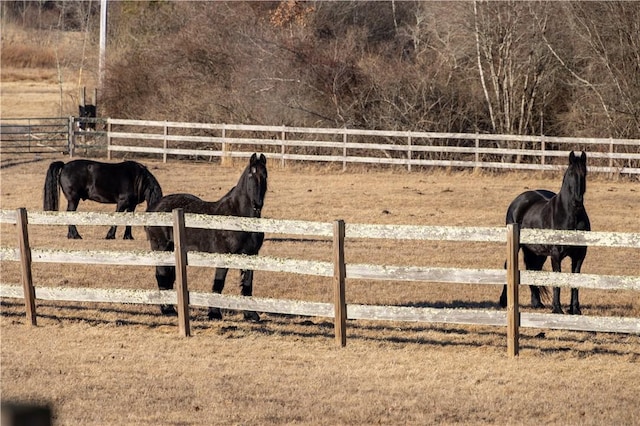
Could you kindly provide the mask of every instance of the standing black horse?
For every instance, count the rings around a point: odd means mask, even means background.
[[[266,157],[261,154],[259,158],[255,152],[251,157],[248,165],[240,177],[236,186],[219,200],[214,202],[205,201],[191,194],[173,194],[165,196],[157,203],[147,208],[148,212],[168,212],[181,207],[185,213],[250,217],[260,218],[267,187],[267,178]],[[264,239],[264,233],[192,228],[187,228],[185,237],[187,249],[213,253],[224,253],[254,255],[258,254]],[[146,227],[152,250],[163,251],[172,251],[174,247],[172,227]],[[176,276],[174,266],[157,266],[156,271],[157,284],[160,290],[172,289]],[[241,270],[241,295],[252,296],[253,270]],[[223,290],[228,268],[216,268],[213,284],[213,293],[219,293]],[[220,308],[210,308],[208,315],[210,319],[222,319]],[[259,321],[259,316],[256,312],[244,311],[244,317],[250,321]],[[175,315],[174,306],[162,305],[161,312],[166,315]]]
[[[506,216],[506,224],[517,223],[523,228],[533,228],[563,230],[576,230],[591,231],[590,222],[583,203],[583,197],[586,190],[586,155],[583,151],[579,158],[572,151],[569,156],[569,166],[564,175],[562,186],[558,194],[545,190],[526,191],[514,199],[508,208]],[[572,273],[579,273],[587,251],[587,246],[536,245],[521,245],[527,270],[541,270],[548,256],[551,258],[553,272],[561,272],[561,261],[566,257],[570,257],[572,262],[571,269]],[[579,303],[578,289],[571,288],[571,304],[569,310],[569,314],[581,314]],[[536,308],[544,307],[540,297],[540,287],[530,285],[532,306]],[[560,301],[560,288],[556,287],[553,290],[553,313],[563,313]],[[506,307],[506,285],[500,298],[500,305]]]
[[[56,161],[51,163],[47,172],[44,188],[44,201],[43,205],[45,211],[57,211],[59,207],[59,186],[68,200],[67,211],[76,211],[79,201],[88,199],[101,203],[117,203],[116,212],[133,212],[138,204],[145,200],[149,206],[162,197],[162,190],[157,180],[147,168],[141,164],[133,161],[127,161],[120,163],[105,163],[81,159],[68,162]],[[67,238],[81,239],[75,225],[69,225]],[[108,231],[106,239],[115,239],[116,228],[114,224]],[[124,239],[132,239],[131,226],[127,226],[124,235]]]

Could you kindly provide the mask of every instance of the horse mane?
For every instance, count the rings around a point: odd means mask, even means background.
[[[214,211],[216,211],[229,200],[233,199],[236,191],[244,187],[244,184],[249,173],[248,172],[250,166],[247,166],[241,175],[236,185],[231,188],[221,197],[217,201],[209,202],[203,202],[210,206],[209,209],[212,209],[210,214],[215,214]],[[216,207],[210,207],[214,205]]]
[[[219,199],[214,203],[219,204],[232,197],[238,185],[236,185],[229,189],[229,191]]]
[[[144,165],[137,163],[140,173],[137,174],[136,181],[136,186],[139,200],[144,198],[148,205],[155,204],[163,195],[161,187],[154,175]]]

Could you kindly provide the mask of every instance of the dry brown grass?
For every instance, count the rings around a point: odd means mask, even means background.
[[[13,24],[4,22],[1,29],[2,41],[0,68],[0,115],[3,119],[14,118],[64,117],[78,114],[79,89],[86,86],[89,92],[95,87],[97,78],[94,71],[97,67],[97,56],[95,47],[84,40],[85,34],[75,32],[45,31],[27,31]]]
[[[640,376],[640,336],[523,329],[521,357],[515,361],[506,358],[506,336],[503,328],[349,320],[347,348],[337,349],[334,344],[332,323],[329,319],[264,314],[261,324],[245,323],[237,312],[228,312],[222,322],[207,321],[205,309],[192,310],[193,338],[178,338],[176,319],[158,316],[156,307],[60,302],[38,302],[39,327],[27,327],[20,301],[5,299],[0,317],[2,376],[2,398],[50,402],[55,410],[57,424],[372,424],[431,424],[436,423],[497,424],[637,424],[640,420],[640,398],[636,389]],[[281,169],[272,163],[264,217],[324,221],[343,219],[349,223],[377,223],[478,226],[500,226],[509,200],[526,188],[558,189],[560,176],[541,174],[503,174],[385,171],[340,173],[326,168],[300,167]],[[402,243],[379,240],[347,242],[347,261],[385,264],[501,268],[505,249],[500,245],[435,242]],[[497,309],[498,287],[394,282],[347,281],[347,302]],[[134,288],[156,288],[152,268],[34,264],[35,285]],[[594,230],[640,232],[640,223],[628,219],[637,210],[640,187],[634,182],[611,181],[593,176],[585,198]],[[186,191],[208,199],[217,199],[236,181],[243,166],[222,167],[215,164],[145,161],[168,193]],[[41,190],[48,159],[0,169],[1,208],[41,209]],[[255,296],[331,302],[331,283],[329,279],[256,271]],[[68,241],[63,227],[31,227],[31,243],[38,247],[148,249],[142,229],[134,229],[135,241],[105,241],[106,227],[79,227],[83,241]],[[640,302],[634,292],[582,290],[581,297],[584,315],[640,316]],[[640,275],[637,251],[592,248],[582,269],[584,273]],[[330,260],[330,242],[275,241],[269,234],[261,254],[285,257]],[[210,290],[212,269],[189,268],[190,287],[196,291]],[[2,261],[2,282],[20,282],[17,265]],[[1,245],[16,246],[14,226],[2,225]],[[229,272],[225,294],[239,294],[237,271]],[[80,210],[112,211],[114,206],[83,202]],[[527,310],[528,291],[523,292],[521,304]]]
[[[56,58],[55,51],[49,47],[39,47],[24,45],[11,45],[3,46],[1,57],[2,63],[7,66],[30,68],[56,68]]]
[[[175,318],[161,318],[155,307],[38,301],[38,327],[27,327],[20,300],[2,299],[0,316],[0,388],[2,399],[50,403],[55,411],[55,425],[258,424],[639,424],[640,340],[639,336],[524,329],[519,360],[507,359],[505,330],[499,328],[430,324],[348,321],[348,345],[340,350],[334,346],[332,323],[326,319],[264,314],[262,324],[249,324],[231,311],[222,322],[208,322],[205,310],[192,310],[193,338],[178,338]],[[492,175],[467,173],[376,171],[352,168],[346,175],[329,167],[293,167],[283,171],[270,164],[270,188],[264,212],[266,217],[326,221],[342,218],[349,222],[439,225],[501,225],[507,201],[527,187],[558,188],[559,177],[535,174]],[[78,85],[92,86],[82,58],[68,56],[64,70],[63,103],[56,72],[16,68],[1,64],[2,117],[37,117],[76,113]],[[405,244],[376,241],[348,241],[347,262],[500,268],[504,259],[501,246],[430,242]],[[390,282],[348,282],[348,302],[494,308],[500,291],[497,287]],[[640,232],[637,219],[639,184],[591,177],[586,200],[595,230]],[[35,285],[155,288],[152,268],[34,264]],[[146,161],[167,193],[185,191],[213,200],[235,183],[242,165],[224,168],[210,164]],[[44,173],[49,161],[22,157],[13,163],[25,163],[0,169],[1,209],[41,209]],[[312,277],[256,272],[255,291],[256,296],[322,301],[331,300],[330,281]],[[37,247],[148,249],[142,229],[134,229],[135,241],[105,241],[106,227],[80,227],[84,240],[67,241],[63,227],[31,227],[31,243]],[[636,293],[584,291],[580,293],[585,315],[640,316],[640,305]],[[583,272],[640,275],[637,251],[590,249]],[[323,242],[280,242],[266,241],[262,254],[299,258],[330,260],[330,246]],[[191,289],[208,291],[213,271],[203,268],[189,268]],[[8,36],[36,46],[44,37],[12,32],[10,26],[2,25],[3,49]],[[15,263],[0,263],[1,282],[19,282],[19,271]],[[15,227],[2,224],[0,238],[1,246],[16,246]],[[79,44],[64,50],[65,40],[57,36],[51,39],[60,52],[79,54]],[[237,272],[231,271],[225,293],[238,294]],[[112,211],[114,206],[85,202],[80,209]],[[2,165],[11,163],[5,154]]]

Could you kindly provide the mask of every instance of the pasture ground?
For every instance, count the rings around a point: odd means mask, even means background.
[[[427,324],[349,321],[347,347],[335,347],[331,322],[325,319],[266,315],[258,325],[245,322],[234,312],[218,323],[208,321],[204,310],[192,310],[192,338],[179,338],[175,319],[162,318],[153,307],[38,302],[38,327],[27,326],[21,300],[3,299],[0,303],[0,399],[48,404],[54,409],[55,425],[335,424],[640,424],[640,336],[523,329],[520,358],[511,361],[506,355],[506,334],[503,328]],[[509,200],[526,188],[559,188],[561,176],[531,174],[413,173],[351,169],[347,174],[328,169],[293,167],[282,170],[270,164],[270,187],[263,215],[274,218],[369,223],[500,226]],[[0,67],[0,115],[5,118],[65,116],[76,113],[79,86],[95,87],[96,65],[83,70],[84,58],[77,58],[69,68],[47,69]],[[347,241],[347,262],[499,268],[504,260],[503,248],[492,245],[451,243],[392,244],[382,241]],[[350,303],[365,303],[497,309],[498,288],[491,286],[355,282],[347,281],[347,296]],[[636,182],[607,180],[590,176],[585,202],[595,230],[639,232],[640,185]],[[76,265],[34,264],[35,285],[155,288],[152,268],[116,268]],[[146,161],[167,192],[189,191],[207,199],[216,199],[237,180],[242,166],[223,168],[210,164]],[[44,174],[49,161],[31,157],[11,158],[2,154],[0,208],[41,209]],[[30,227],[31,243],[36,247],[148,249],[142,229],[134,228],[135,241],[105,241],[106,227],[80,227],[82,241],[67,241],[62,227]],[[258,296],[327,301],[332,297],[328,279],[256,272],[254,293]],[[640,301],[636,293],[585,291],[580,292],[584,315],[640,316]],[[640,275],[638,251],[591,248],[582,271],[607,274]],[[266,241],[262,254],[325,260],[331,259],[329,242]],[[212,270],[189,268],[190,287],[202,292],[210,288]],[[17,264],[0,262],[0,282],[19,283]],[[16,247],[15,226],[0,227],[0,245]],[[230,272],[225,293],[238,294],[237,273]],[[113,207],[86,202],[79,209],[113,211]],[[4,24],[2,37],[26,37]],[[81,37],[64,55],[83,53]],[[524,310],[529,293],[524,290],[521,302]],[[57,34],[55,46],[66,48]]]
[[[155,307],[61,302],[38,302],[38,327],[27,327],[21,300],[3,299],[0,317],[2,399],[51,404],[57,425],[152,424],[453,424],[640,424],[640,335],[523,329],[520,358],[511,361],[506,355],[506,332],[504,328],[392,322],[348,321],[346,348],[336,348],[330,319],[264,314],[259,324],[243,322],[241,314],[229,311],[222,322],[207,321],[205,310],[192,309],[193,338],[179,338],[176,319],[160,317]],[[284,169],[270,162],[269,188],[263,215],[270,218],[367,223],[474,226],[502,226],[508,201],[527,188],[560,189],[560,174],[511,173],[494,175],[489,173],[352,169],[344,173],[328,168],[291,166]],[[504,245],[490,244],[358,240],[346,242],[347,263],[500,268],[504,260]],[[355,281],[347,281],[347,303],[496,309],[500,289],[494,286]],[[637,214],[640,197],[639,183],[590,175],[585,202],[595,231],[640,232]],[[152,267],[34,264],[35,285],[110,288],[156,288]],[[166,194],[186,191],[213,201],[236,183],[244,163],[223,167],[216,163],[142,160],[158,178]],[[1,208],[41,210],[45,170],[54,158],[3,158],[0,172]],[[31,226],[29,239],[34,247],[125,250],[149,248],[142,228],[134,228],[134,241],[123,241],[121,228],[115,241],[103,240],[108,227],[79,227],[83,240],[67,241],[65,227]],[[332,298],[330,279],[257,271],[254,282],[255,296],[329,302]],[[640,316],[640,301],[636,292],[583,290],[580,295],[584,315]],[[638,250],[590,248],[583,273],[640,275]],[[330,241],[292,240],[269,234],[260,254],[294,258],[331,260]],[[209,291],[213,270],[190,267],[190,289]],[[3,283],[20,283],[19,267],[10,261],[0,263]],[[17,245],[15,226],[1,225],[1,246]],[[237,271],[230,271],[224,293],[239,294]],[[112,211],[114,206],[82,201],[80,211]],[[527,289],[521,293],[521,309],[529,310]],[[563,292],[563,305],[568,303],[568,291]]]

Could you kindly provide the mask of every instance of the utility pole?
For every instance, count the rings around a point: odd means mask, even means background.
[[[106,40],[107,16],[107,0],[101,0],[100,15],[100,24],[99,47],[99,82],[98,87],[101,92],[104,86],[105,70],[105,62]]]

